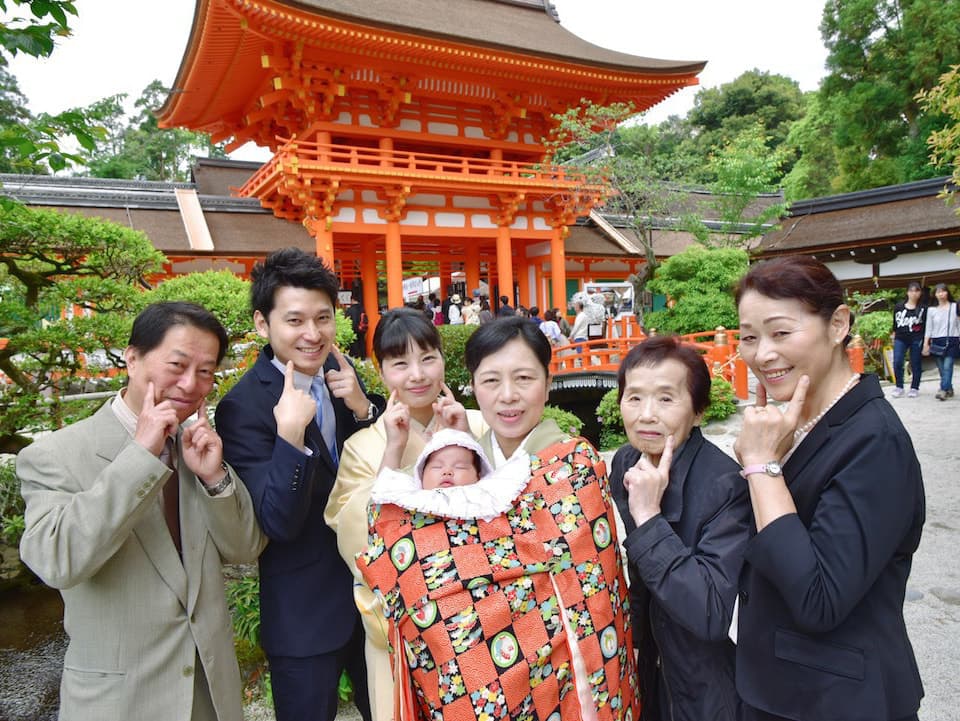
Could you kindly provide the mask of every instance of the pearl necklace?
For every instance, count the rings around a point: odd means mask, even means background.
[[[852,387],[860,379],[860,374],[854,373],[836,397],[815,417],[808,421],[795,431],[795,438],[800,438],[809,432],[824,416]]]

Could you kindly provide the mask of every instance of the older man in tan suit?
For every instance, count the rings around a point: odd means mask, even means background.
[[[70,638],[61,685],[60,719],[163,721],[186,719],[236,721],[242,718],[240,682],[220,563],[254,561],[267,542],[257,526],[248,492],[222,460],[222,444],[204,414],[205,398],[213,386],[214,372],[226,351],[227,335],[209,311],[189,303],[160,303],[149,306],[135,320],[126,356],[129,386],[91,417],[37,441],[19,454],[16,465],[26,503],[26,529],[21,544],[21,557],[45,583],[61,590],[65,606],[64,626]]]

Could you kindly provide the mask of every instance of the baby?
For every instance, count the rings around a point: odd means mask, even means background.
[[[395,504],[405,509],[454,518],[468,518],[491,519],[504,512],[529,480],[529,464],[526,458],[520,459],[525,463],[509,463],[495,471],[480,445],[469,433],[449,428],[436,432],[424,448],[412,469],[412,474],[384,466],[376,478],[371,494],[371,502]]]
[[[421,474],[421,485],[424,490],[470,485],[478,482],[483,468],[482,453],[457,443],[453,438],[450,444],[437,449],[424,459]]]

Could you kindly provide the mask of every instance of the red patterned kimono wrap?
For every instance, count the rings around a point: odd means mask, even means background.
[[[604,463],[588,441],[575,439],[552,445],[531,458],[531,480],[506,513],[490,521],[453,519],[406,510],[392,504],[370,508],[370,546],[357,562],[370,587],[382,594],[389,623],[397,691],[397,721],[429,720],[462,721],[505,719],[536,721],[569,721],[581,718],[571,646],[561,613],[564,609],[586,669],[589,690],[599,721],[633,721],[639,718],[640,703],[629,621],[628,597],[616,535],[612,501]]]

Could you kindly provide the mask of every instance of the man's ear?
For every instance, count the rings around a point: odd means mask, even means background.
[[[255,310],[253,317],[255,328],[259,336],[268,340],[269,340],[269,324],[267,320],[259,310]]]

